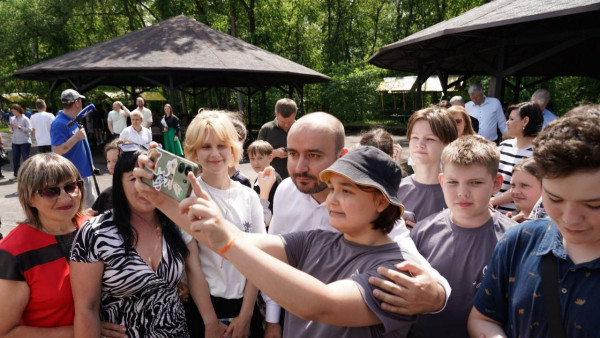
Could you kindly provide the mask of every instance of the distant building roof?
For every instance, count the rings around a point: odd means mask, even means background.
[[[402,77],[385,77],[375,90],[383,92],[393,93],[410,92],[418,76],[404,76]],[[442,92],[443,90],[441,83],[437,75],[429,77],[423,84],[422,89],[423,92]],[[448,82],[451,83],[458,80],[458,76],[448,76]],[[452,88],[448,88],[449,91],[454,91],[458,90],[455,85]]]
[[[19,102],[34,101],[38,99],[38,96],[34,94],[30,93],[8,93],[6,94],[1,94],[0,97],[1,97],[8,102]]]

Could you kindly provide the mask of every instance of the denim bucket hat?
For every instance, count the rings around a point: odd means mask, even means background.
[[[387,154],[377,148],[370,146],[361,146],[339,158],[329,167],[320,173],[320,179],[327,184],[332,173],[338,174],[344,177],[358,185],[368,186],[376,189],[380,191],[390,203],[400,208],[402,214],[404,210],[404,207],[397,197],[397,193],[401,178],[401,170],[397,163]]]

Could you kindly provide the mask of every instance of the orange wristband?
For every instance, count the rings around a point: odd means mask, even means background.
[[[233,237],[226,245],[226,246],[222,248],[222,249],[217,252],[222,256],[232,247],[236,239],[236,237]]]

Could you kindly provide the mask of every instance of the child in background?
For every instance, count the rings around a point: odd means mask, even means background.
[[[243,118],[240,113],[232,112],[226,112],[225,114],[230,118],[237,133],[240,146],[243,150],[244,145],[247,135],[247,131],[244,123]],[[239,182],[247,187],[252,188],[252,186],[249,179],[240,172],[238,168],[238,163],[229,167],[228,170],[231,179]],[[242,155],[243,158],[243,152]]]
[[[119,146],[123,144],[132,144],[139,148],[139,146],[128,139],[115,139],[106,145],[104,149],[105,157],[107,161],[107,169],[110,175],[114,175],[114,169],[120,153]],[[92,206],[86,210],[86,213],[92,216],[104,213],[106,211],[112,209],[112,186],[110,186],[102,191]]]
[[[427,108],[413,113],[408,122],[407,135],[409,142],[410,157],[415,165],[414,174],[402,179],[397,196],[404,205],[406,212],[403,216],[409,229],[413,227],[418,221],[432,214],[437,213],[447,208],[438,178],[440,170],[440,160],[441,154],[446,145],[455,140],[458,136],[456,123],[452,116],[443,109]],[[412,219],[407,215],[413,215]]]
[[[411,232],[411,236],[420,252],[436,270],[446,277],[452,289],[447,305],[440,313],[421,315],[412,331],[418,337],[468,337],[466,324],[472,305],[472,300],[483,277],[483,272],[501,235],[516,222],[488,206],[493,193],[497,192],[502,184],[502,176],[498,171],[500,154],[494,143],[477,136],[466,135],[449,144],[443,151],[441,158],[442,164],[442,173],[438,175],[448,209],[419,221]]]
[[[266,227],[269,224],[272,216],[273,200],[275,192],[282,179],[281,177],[270,164],[273,159],[273,148],[270,143],[262,140],[258,140],[251,143],[248,148],[247,151],[251,166],[258,176],[254,184],[254,189],[260,197],[260,202],[263,207],[263,211]]]
[[[520,223],[527,219],[536,203],[541,198],[542,190],[541,173],[533,158],[528,158],[515,165],[511,179],[511,187],[510,192],[517,210],[514,215],[510,211],[507,216]]]

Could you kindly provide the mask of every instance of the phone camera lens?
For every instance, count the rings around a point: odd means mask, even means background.
[[[184,163],[180,163],[178,166],[178,172],[183,173],[185,169],[185,165]]]
[[[188,173],[192,171],[192,170],[191,166],[186,166],[185,171],[185,173],[186,177]]]

